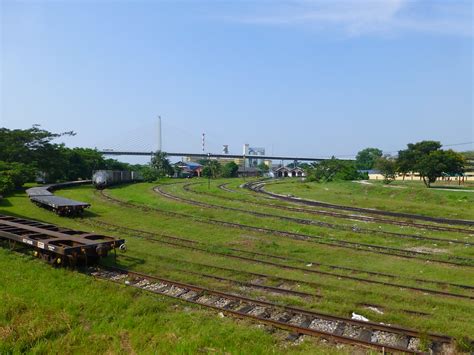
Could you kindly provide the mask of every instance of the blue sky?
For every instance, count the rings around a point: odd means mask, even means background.
[[[156,116],[163,117],[163,149],[170,151],[200,151],[202,131],[207,135],[207,150],[220,153],[222,144],[229,144],[231,153],[241,153],[243,143],[265,147],[268,153],[312,156],[351,155],[368,146],[379,147],[388,153],[403,148],[406,143],[427,139],[439,140],[446,144],[474,142],[473,105],[473,13],[471,1],[364,0],[344,1],[15,1],[2,0],[1,5],[1,96],[0,124],[9,128],[26,128],[36,123],[51,131],[75,130],[78,136],[65,140],[68,145],[105,148],[156,149]],[[460,150],[474,148],[471,144],[456,147]]]

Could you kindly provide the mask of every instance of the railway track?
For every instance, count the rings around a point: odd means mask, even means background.
[[[218,188],[223,190],[227,192],[235,193],[237,191],[228,188],[228,186],[227,188],[228,183],[226,183],[218,185]]]
[[[268,280],[276,281],[283,284],[286,282],[288,288],[288,284],[292,286],[306,285],[311,287],[318,288],[323,285],[314,282],[278,277],[278,276],[240,270],[207,264],[172,258],[160,256],[161,259],[165,259],[172,263],[175,265],[183,263],[192,268],[203,268],[222,271],[220,272],[230,272],[235,275],[237,274],[254,277],[257,277],[259,284]],[[412,315],[423,316],[432,316],[432,313],[428,313],[417,310],[401,309],[392,309],[388,308],[388,310],[394,311],[394,310]],[[360,303],[358,305],[366,308],[369,307],[374,307],[380,309],[387,309],[386,306],[376,304]],[[311,293],[302,293],[322,300],[323,296]],[[206,274],[191,272],[194,275],[206,277]],[[177,270],[187,273],[189,269],[179,269]],[[287,288],[282,288],[285,290],[293,291]],[[279,290],[283,287],[278,286]],[[250,282],[251,285],[256,283]],[[293,295],[299,296],[297,293]]]
[[[279,328],[300,334],[322,337],[349,344],[391,351],[415,353],[423,353],[427,351],[440,354],[452,351],[454,347],[453,339],[448,336],[430,333],[422,333],[403,327],[371,322],[367,322],[325,314],[320,312],[279,304],[272,302],[205,288],[197,285],[193,285],[115,267],[104,266],[92,269],[88,268],[90,275],[98,278],[189,302],[217,310],[232,316],[246,318]],[[72,234],[83,233],[35,221],[17,219],[15,223],[19,224],[23,223],[26,227],[37,233],[53,233],[51,229],[57,229],[54,233]],[[229,281],[244,284],[236,280],[231,280],[213,275],[206,275],[222,281]],[[264,286],[267,291],[283,291],[274,287]],[[34,235],[27,233],[30,238]]]
[[[353,250],[373,253],[383,255],[388,255],[402,258],[415,259],[422,261],[445,264],[454,266],[473,267],[474,265],[464,262],[457,262],[446,260],[428,258],[433,254],[420,252],[400,250],[405,253],[395,253],[399,249],[391,250],[394,248],[381,247],[377,247],[369,244],[368,246],[356,243],[347,242],[341,243],[333,243],[320,240],[315,240],[313,236],[300,233],[283,231],[269,228],[258,227],[208,218],[202,218],[179,212],[169,211],[149,206],[139,205],[114,198],[104,193],[104,191],[100,191],[99,196],[104,199],[121,206],[140,210],[146,212],[152,212],[177,218],[182,218],[192,220],[200,223],[223,226],[231,228],[280,236],[297,240],[305,241],[337,248],[344,248]],[[472,262],[469,258],[467,262]]]
[[[429,284],[433,284],[444,287],[449,286],[474,291],[474,286],[416,278],[400,278],[399,276],[391,274],[374,272],[358,269],[320,263],[295,258],[278,256],[264,253],[254,252],[236,248],[228,248],[231,252],[243,254],[248,256],[238,255],[216,251],[209,250],[209,245],[200,242],[179,237],[131,228],[103,222],[99,222],[100,225],[131,234],[137,235],[141,235],[144,239],[174,247],[183,248],[206,253],[211,255],[223,257],[290,270],[321,275],[335,278],[380,285],[441,296],[447,296],[473,300],[474,296],[452,292],[449,292],[416,286],[412,286],[400,283],[390,282],[331,272],[311,269],[313,268],[293,266],[281,263],[296,262],[308,265],[342,270],[353,273],[366,274],[377,277],[396,278],[406,281]],[[306,283],[311,286],[321,286],[321,285],[298,279],[279,278],[283,281],[287,281],[297,283]],[[277,259],[280,263],[255,258],[255,256]],[[271,277],[275,276],[261,274],[257,276]],[[239,271],[232,269],[233,273]]]
[[[325,210],[321,210],[298,207],[293,207],[271,203],[266,203],[258,201],[250,201],[245,199],[241,199],[233,197],[216,195],[199,191],[191,190],[192,192],[228,200],[232,200],[252,204],[258,206],[270,207],[283,210],[317,215],[328,216],[348,220],[355,220],[364,222],[388,224],[422,229],[436,231],[442,231],[463,234],[474,235],[474,230],[465,228],[454,227],[420,223],[409,221],[391,219],[372,216],[366,216],[358,214],[349,214]],[[230,192],[237,192],[234,190],[226,189],[223,187],[229,183],[219,185],[218,188]],[[276,200],[273,198],[267,197],[265,194],[261,197],[265,197],[269,200]]]
[[[445,259],[436,259],[430,258],[434,254],[423,252],[376,245],[372,244],[346,241],[335,238],[318,236],[306,234],[248,225],[232,222],[228,222],[220,220],[198,217],[182,213],[165,211],[170,214],[181,218],[191,218],[200,222],[221,225],[241,229],[249,230],[271,234],[318,244],[364,251],[368,252],[414,259],[460,266],[474,267],[474,260],[469,258],[447,255]],[[179,201],[182,199],[164,191],[158,186],[153,189],[158,193],[173,200]],[[153,207],[144,207],[128,203],[131,207],[140,208],[144,210],[164,212],[163,210]],[[114,200],[118,203],[123,203],[127,204],[127,202],[121,201],[107,196],[110,200]]]
[[[453,338],[444,335],[434,334],[422,334],[414,330],[397,326],[355,320],[302,309],[233,294],[213,290],[198,286],[175,281],[155,276],[114,267],[101,267],[89,272],[94,277],[192,303],[219,311],[230,316],[249,319],[291,332],[326,338],[343,343],[381,350],[419,354],[427,352],[439,354],[453,351]],[[427,340],[427,347],[423,348],[423,340]]]
[[[193,271],[187,269],[185,270],[176,268],[171,271],[177,271],[185,273],[187,275],[192,275],[204,278],[210,279],[229,284],[250,289],[262,290],[266,292],[281,294],[300,297],[305,299],[316,298],[320,299],[322,296],[312,293],[302,291],[298,291],[290,289],[265,285],[259,283],[242,281],[226,277],[220,276],[199,272]],[[174,262],[179,262],[179,260],[173,259]],[[163,259],[171,259],[166,257]],[[198,263],[190,263],[196,265]]]
[[[455,239],[440,238],[415,235],[403,233],[391,232],[351,226],[337,224],[292,217],[278,215],[267,213],[258,212],[220,205],[211,204],[199,201],[188,199],[173,195],[176,198],[180,198],[181,201],[191,204],[207,208],[216,208],[229,210],[241,213],[249,214],[262,217],[273,218],[293,222],[298,224],[313,225],[326,228],[335,229],[357,233],[361,233],[385,235],[391,237],[409,239],[434,241],[439,243],[458,244],[468,246],[474,246],[474,243]],[[192,190],[190,187],[194,183],[190,183],[186,184],[183,184],[183,189],[188,192],[196,194],[200,194],[214,197],[215,195],[208,194]]]
[[[367,208],[356,207],[333,204],[325,202],[305,199],[282,195],[267,191],[264,188],[266,182],[254,182],[245,184],[245,187],[257,193],[264,194],[271,197],[282,200],[298,204],[302,204],[311,206],[324,207],[333,209],[357,212],[368,214],[372,214],[395,217],[412,219],[451,225],[474,226],[474,221],[468,220],[455,219],[436,217],[398,212],[387,211]]]

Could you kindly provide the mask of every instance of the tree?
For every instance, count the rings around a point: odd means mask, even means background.
[[[0,128],[0,160],[8,162],[15,162],[27,164],[34,162],[40,165],[51,158],[48,154],[53,150],[59,146],[58,144],[53,144],[52,140],[65,135],[75,135],[75,132],[54,133],[41,129],[39,125],[34,125],[32,128],[23,130],[19,129],[10,130],[6,128]]]
[[[444,174],[450,175],[461,174],[463,173],[465,160],[462,155],[452,150],[436,150],[423,157],[417,164],[417,169],[422,177],[425,184],[428,187]]]
[[[259,175],[263,175],[269,172],[270,169],[268,165],[263,162],[261,163],[257,166],[259,173]]]
[[[149,165],[145,165],[140,168],[139,171],[143,177],[144,181],[149,182],[153,182],[157,180],[160,177],[158,172],[156,169]]]
[[[237,177],[238,173],[239,166],[234,162],[228,162],[230,163],[226,163],[222,168],[222,177],[228,178],[231,177]]]
[[[397,162],[398,169],[401,173],[405,174],[409,172],[419,172],[426,186],[429,187],[436,179],[444,174],[461,174],[464,169],[465,160],[462,155],[451,150],[446,151],[441,149],[442,145],[437,141],[422,141],[417,143],[407,145],[407,149],[399,151]]]
[[[103,169],[118,170],[135,170],[139,168],[111,159],[104,159],[102,155],[93,149],[85,148],[67,148],[64,144],[53,143],[54,140],[65,135],[75,135],[75,132],[52,133],[37,126],[24,130],[18,129],[11,130],[6,128],[0,128],[0,173],[2,184],[8,186],[8,190],[20,187],[27,181],[33,181],[37,175],[43,176],[47,182],[52,182],[68,180],[86,179],[91,178],[93,170]]]
[[[364,175],[357,170],[355,166],[354,162],[349,161],[345,161],[339,160],[334,157],[328,160],[325,160],[319,163],[315,163],[311,164],[310,168],[306,169],[307,180],[309,181],[328,182],[336,180],[359,180],[364,178]]]
[[[52,143],[53,140],[64,135],[75,135],[75,132],[54,133],[41,129],[39,125],[34,125],[32,128],[24,130],[18,129],[10,130],[6,128],[0,128],[0,160],[9,163],[20,163],[28,166],[36,170],[36,172],[47,172],[46,176],[52,181],[63,178],[67,170],[64,157],[64,145]]]
[[[4,195],[11,192],[15,189],[21,187],[25,182],[33,180],[35,176],[35,170],[31,166],[21,163],[9,163],[0,161],[0,194]]]
[[[382,157],[383,154],[381,150],[377,148],[367,148],[358,152],[357,156],[356,157],[356,168],[362,170],[369,170],[373,168],[375,163],[378,158]]]
[[[9,193],[15,189],[14,184],[10,177],[6,175],[2,174],[2,172],[0,172],[0,197],[1,197]]]
[[[105,165],[104,169],[111,170],[135,170],[139,169],[142,165],[138,165],[132,166],[128,163],[120,162],[114,159],[105,159]]]
[[[2,189],[4,194],[12,191],[17,188],[21,187],[24,183],[30,180],[34,179],[34,170],[30,167],[24,164],[20,163],[12,163],[0,162],[0,172],[1,182],[4,187],[0,189]]]
[[[89,179],[92,175],[93,170],[106,169],[107,165],[106,161],[103,157],[97,150],[86,148],[74,148],[70,149],[64,148],[64,154],[67,166],[67,170],[64,179],[66,180]],[[119,169],[123,171],[128,169]]]
[[[384,183],[388,184],[392,182],[396,178],[397,166],[396,160],[389,156],[384,156],[378,158],[375,163],[375,166],[380,172],[384,177]]]
[[[157,151],[154,155],[151,160],[151,167],[155,169],[159,177],[165,177],[163,176],[173,175],[174,171],[172,166],[168,158],[166,153],[161,151]]]
[[[427,156],[432,152],[439,150],[442,146],[440,142],[436,141],[423,141],[413,144],[411,143],[407,145],[407,149],[398,152],[397,165],[397,170],[405,176],[407,173],[418,171],[418,164],[423,158]]]
[[[205,163],[204,164],[202,172],[202,176],[207,177],[216,178],[220,176],[221,171],[222,167],[220,163],[216,160],[211,160],[209,159],[201,162]]]

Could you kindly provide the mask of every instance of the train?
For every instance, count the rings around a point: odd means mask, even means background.
[[[109,186],[124,183],[143,181],[143,177],[139,172],[133,171],[106,170],[105,170],[98,170],[93,173],[92,180],[93,185],[98,189],[103,189]]]

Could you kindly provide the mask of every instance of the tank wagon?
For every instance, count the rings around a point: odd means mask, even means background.
[[[51,192],[61,188],[75,186],[83,184],[87,184],[91,182],[91,180],[83,180],[81,181],[67,182],[63,183],[53,184],[27,189],[26,192],[31,202],[32,202],[41,207],[51,210],[61,216],[79,215],[83,213],[84,209],[90,207],[90,203],[81,202],[58,196],[56,196]]]
[[[95,262],[108,255],[109,251],[118,249],[125,250],[125,240],[97,234],[63,228],[54,225],[31,220],[13,217],[0,214],[0,241],[7,243],[12,247],[18,244],[33,251],[33,255],[42,259],[54,265],[61,266],[74,266],[82,264],[90,264]]]
[[[128,171],[106,170],[98,170],[93,173],[92,182],[97,189],[103,189],[109,186],[118,184],[131,182],[138,181],[142,181],[143,179],[140,173],[133,171]]]

